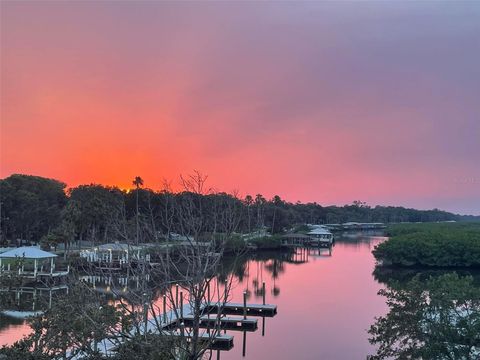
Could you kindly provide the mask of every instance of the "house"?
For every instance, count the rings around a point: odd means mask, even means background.
[[[333,242],[333,234],[328,230],[324,227],[320,226],[316,226],[306,234],[310,237],[310,241],[314,244],[332,244]]]

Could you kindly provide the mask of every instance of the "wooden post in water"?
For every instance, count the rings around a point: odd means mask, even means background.
[[[180,292],[180,317],[183,323],[183,292]]]
[[[227,287],[228,283],[226,279],[225,281],[225,285],[224,298],[225,298],[224,302],[227,303],[228,295],[228,289]]]
[[[210,287],[210,283],[211,279],[210,279],[207,284],[207,293],[206,306],[207,316],[209,320],[210,318],[210,310],[209,308],[211,300]]]
[[[210,280],[207,285],[207,304],[209,305],[211,300],[210,287]]]
[[[163,298],[163,322],[166,323],[167,319],[167,318],[166,311],[167,313],[166,304],[166,296],[164,293]]]
[[[246,355],[246,331],[243,331],[243,340],[242,353],[242,357],[245,357]]]
[[[143,299],[144,323],[144,333],[145,337],[147,333],[148,319],[148,309],[147,294],[145,293],[143,293]]]
[[[266,291],[265,282],[263,282],[262,285],[262,289],[263,305],[267,304],[266,303]]]

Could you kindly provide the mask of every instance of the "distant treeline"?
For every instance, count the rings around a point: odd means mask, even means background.
[[[36,242],[40,240],[58,242],[78,240],[92,240],[100,242],[121,240],[134,235],[137,227],[137,200],[138,202],[138,220],[142,241],[153,241],[158,239],[158,235],[167,232],[165,224],[169,218],[171,200],[180,201],[185,197],[193,197],[192,193],[185,192],[157,191],[140,187],[143,183],[140,178],[136,179],[136,188],[129,191],[95,184],[83,185],[66,190],[66,184],[56,180],[35,176],[15,174],[0,181],[0,217],[1,243],[18,239]],[[350,205],[324,207],[316,203],[290,203],[283,200],[278,196],[268,199],[259,194],[241,199],[230,194],[217,192],[204,195],[194,194],[205,203],[204,211],[206,216],[215,208],[215,215],[221,206],[238,208],[238,232],[246,233],[261,229],[276,233],[280,233],[298,224],[313,223],[340,223],[349,221],[366,222],[427,222],[457,220],[474,220],[479,218],[458,215],[436,209],[424,211],[400,207],[382,206],[371,207],[357,200]]]

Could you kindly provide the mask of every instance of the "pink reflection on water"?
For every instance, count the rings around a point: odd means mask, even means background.
[[[8,325],[4,328],[0,330],[0,347],[4,345],[10,345],[19,340],[30,333],[31,329],[29,325],[25,322],[20,324],[16,324]]]
[[[278,305],[278,316],[266,319],[266,337],[261,336],[261,319],[259,319],[259,331],[247,334],[247,350],[246,359],[284,359],[307,360],[328,359],[341,360],[363,359],[374,351],[368,342],[368,335],[366,331],[373,322],[374,317],[385,313],[387,308],[383,299],[376,294],[381,287],[372,277],[374,262],[371,250],[378,239],[371,242],[337,243],[331,257],[314,257],[310,255],[307,263],[299,264],[284,263],[284,271],[275,281],[275,287],[281,291],[276,298],[272,293],[274,282],[271,275],[263,269],[259,274],[259,283],[266,281],[267,303],[274,303]],[[235,349],[220,355],[222,360],[242,359],[242,333],[235,333]],[[257,263],[250,262],[250,279],[246,278],[234,288],[234,298],[239,299],[249,280],[252,287],[252,279],[257,277]],[[253,292],[249,302],[261,302],[262,298]]]
[[[262,303],[262,282],[266,282],[266,302],[278,305],[278,314],[273,318],[265,318],[265,336],[262,338],[262,318],[258,319],[258,330],[253,333],[247,333],[247,349],[245,359],[312,360],[342,360],[363,359],[374,350],[369,344],[367,330],[377,316],[384,314],[387,308],[383,298],[376,295],[381,286],[373,278],[374,261],[371,251],[374,245],[384,238],[380,238],[369,241],[338,242],[330,255],[327,250],[308,252],[301,250],[288,261],[273,258],[266,260],[250,260],[245,267],[246,272],[241,282],[236,278],[229,300],[241,303],[245,289],[250,292],[248,303]],[[8,326],[0,330],[0,345],[11,344],[29,333],[31,328],[25,323]],[[234,337],[234,348],[228,352],[222,352],[221,359],[226,360],[242,359],[242,332],[231,332]],[[159,313],[163,307],[160,298],[154,303]],[[223,293],[222,283],[215,296]]]

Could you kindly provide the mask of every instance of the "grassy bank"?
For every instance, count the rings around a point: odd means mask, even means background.
[[[278,250],[282,248],[282,239],[280,235],[273,235],[273,236],[258,238],[250,240],[249,242],[257,247],[257,250]]]
[[[271,236],[267,236],[251,239],[247,242],[240,236],[233,236],[226,241],[225,248],[225,253],[231,254],[232,253],[239,253],[248,249],[250,251],[254,250],[259,251],[275,250],[279,250],[283,249],[282,244],[282,237],[279,235],[275,235]]]
[[[460,222],[458,223],[433,223],[397,224],[389,226],[386,231],[390,239],[378,245],[373,251],[374,256],[380,264],[389,266],[412,267],[480,267],[480,222]]]

